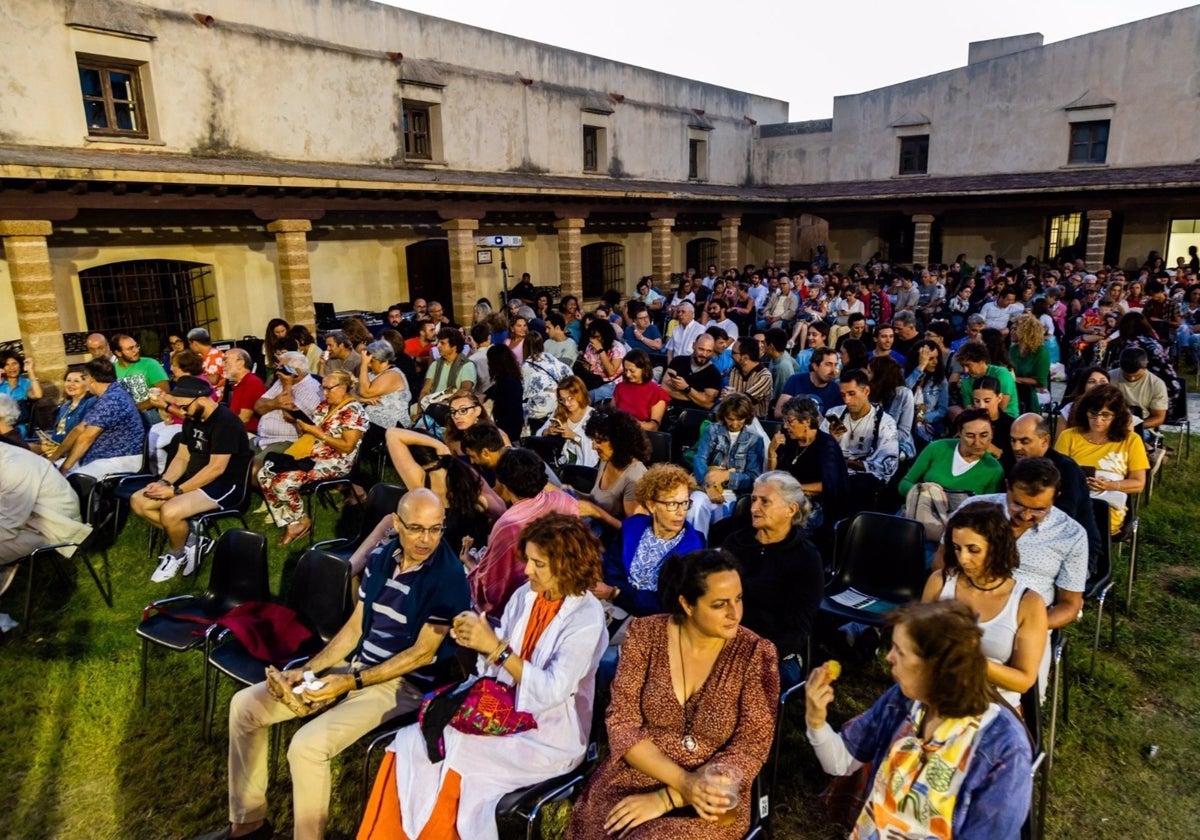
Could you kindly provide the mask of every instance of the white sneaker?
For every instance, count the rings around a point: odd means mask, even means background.
[[[182,556],[177,556],[169,552],[160,556],[160,564],[152,574],[151,581],[157,583],[165,582],[176,577],[187,561],[188,553],[186,547]]]
[[[196,571],[204,552],[203,543],[205,538],[199,538],[198,543],[184,546],[184,564],[181,574],[185,577],[190,576]]]

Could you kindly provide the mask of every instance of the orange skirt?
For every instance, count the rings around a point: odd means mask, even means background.
[[[403,831],[400,805],[396,789],[395,752],[387,751],[385,755],[366,805],[364,816],[356,840],[410,840]],[[416,840],[460,840],[456,825],[460,795],[461,777],[455,770],[448,770],[430,818]]]

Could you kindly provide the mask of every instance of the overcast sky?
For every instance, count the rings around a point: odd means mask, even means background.
[[[787,101],[792,121],[831,117],[833,96],[860,92],[966,65],[968,42],[1034,32],[1043,33],[1046,44],[1185,7],[1192,3],[1155,0],[1004,0],[984,3],[941,0],[909,0],[903,3],[861,0],[822,3],[775,0],[739,0],[724,14],[710,13],[718,4],[641,0],[609,0],[588,4],[558,0],[381,0],[392,5],[697,80]]]

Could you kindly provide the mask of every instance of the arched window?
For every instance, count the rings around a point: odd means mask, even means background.
[[[708,265],[713,265],[717,267],[719,274],[722,268],[718,263],[719,251],[719,244],[716,239],[709,237],[705,237],[690,240],[686,246],[686,268],[695,268],[699,276],[706,276]]]
[[[620,244],[604,242],[584,246],[581,251],[583,298],[593,299],[601,297],[605,291],[614,290],[624,296],[626,292],[625,283],[624,247]]]
[[[149,259],[116,262],[79,271],[79,280],[88,331],[106,334],[126,333],[138,339],[144,356],[158,356],[169,333],[181,333],[196,327],[209,327],[218,319],[212,265],[174,260]]]

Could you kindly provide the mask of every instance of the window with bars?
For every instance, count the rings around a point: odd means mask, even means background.
[[[431,109],[429,105],[407,101],[403,102],[403,125],[405,157],[412,160],[432,160],[434,156],[433,151]]]
[[[1070,142],[1068,162],[1072,164],[1102,164],[1106,162],[1110,124],[1108,120],[1074,123],[1070,125]]]
[[[929,135],[920,135],[900,138],[899,175],[927,174],[928,170]]]
[[[109,335],[125,333],[138,339],[145,355],[156,355],[165,348],[168,335],[172,333],[182,334],[195,327],[208,327],[217,321],[218,314],[212,265],[171,260],[134,260],[93,267],[79,272],[80,287],[88,330]]]
[[[599,168],[599,163],[602,127],[586,125],[583,128],[583,171],[588,172],[596,172]]]
[[[84,110],[89,134],[95,136],[148,137],[138,65],[110,59],[80,58],[77,62]]]
[[[610,290],[625,294],[625,277],[624,246],[614,243],[595,243],[581,248],[581,266],[583,293],[584,298],[593,299],[601,297],[603,293]]]
[[[1049,217],[1047,224],[1045,259],[1049,260],[1056,259],[1064,248],[1072,247],[1078,245],[1082,223],[1082,213],[1069,213]]]

